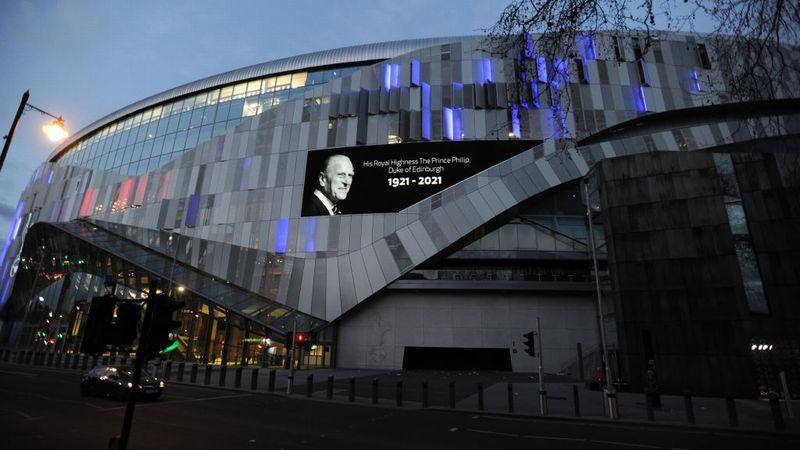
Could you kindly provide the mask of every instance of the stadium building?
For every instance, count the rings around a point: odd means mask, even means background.
[[[185,302],[177,348],[167,358],[227,365],[287,366],[286,334],[293,329],[312,332],[316,345],[301,352],[299,367],[535,371],[541,357],[546,372],[593,376],[600,360],[601,336],[605,338],[614,379],[647,390],[646,371],[657,373],[659,390],[751,395],[760,387],[773,385],[780,369],[798,384],[800,297],[800,198],[798,190],[798,100],[736,103],[719,94],[727,81],[706,44],[688,35],[666,35],[644,54],[636,37],[607,34],[581,37],[577,55],[551,62],[525,51],[504,58],[488,52],[483,37],[453,37],[380,43],[323,51],[259,64],[192,82],[149,97],[103,117],[70,137],[35,171],[21,197],[0,251],[0,346],[78,353],[91,298],[112,291],[122,301],[141,302],[151,280]],[[542,325],[535,338],[537,359],[526,352],[523,335],[535,330]]]

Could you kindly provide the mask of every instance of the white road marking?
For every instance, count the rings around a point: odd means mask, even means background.
[[[0,370],[0,373],[15,375],[17,375],[29,377],[38,377],[39,375],[35,373],[25,372],[12,371],[4,370]]]
[[[469,428],[464,430],[472,432],[485,434],[500,435],[510,437],[518,437],[520,436],[516,434],[500,432],[484,430],[470,429]]]
[[[196,398],[183,400],[167,401],[162,401],[154,403],[138,403],[137,407],[157,406],[162,405],[182,403],[188,403],[215,400],[248,397],[253,395],[248,393],[249,394],[244,394],[221,396],[201,398]],[[117,407],[101,409],[104,411],[124,410],[127,406],[121,406]]]
[[[614,441],[596,440],[591,440],[591,442],[606,444],[617,446],[622,446],[640,448],[652,448],[659,449],[663,447],[643,444],[636,444],[621,442]]]

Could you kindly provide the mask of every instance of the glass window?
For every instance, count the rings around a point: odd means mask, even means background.
[[[167,128],[169,123],[169,119],[165,117],[166,118],[161,118],[158,122],[155,135],[156,137],[163,136],[167,133]]]
[[[291,87],[291,74],[285,74],[277,77],[276,80],[275,89],[278,90],[283,89],[287,89]]]
[[[144,141],[146,137],[147,133],[147,124],[143,124],[138,127],[138,129],[137,134],[134,142],[137,143]]]
[[[234,99],[244,97],[247,91],[247,83],[239,83],[233,87],[233,94],[232,96]]]
[[[171,153],[174,149],[176,134],[169,134],[165,136],[163,146],[160,154]],[[156,156],[155,154],[152,156]]]
[[[294,88],[305,87],[308,73],[306,72],[296,73],[292,74],[291,79],[291,87]]]
[[[220,92],[219,101],[221,102],[226,101],[230,99],[233,93],[233,86],[227,86],[222,88],[221,88]]]
[[[212,137],[212,133],[213,125],[207,125],[200,128],[199,138],[198,139],[198,143],[201,143],[207,141]]]
[[[246,98],[243,107],[242,117],[252,116],[258,113],[259,106],[259,102],[258,97],[250,97]]]
[[[750,242],[743,240],[737,240],[735,243],[736,252],[742,276],[747,303],[751,312],[768,314],[769,310],[767,303],[759,270],[757,259]]]
[[[207,105],[215,105],[219,100],[220,93],[220,89],[216,89],[208,93],[208,96]]]
[[[203,117],[201,125],[213,124],[216,112],[216,105],[211,105],[203,108]]]
[[[263,82],[263,91],[266,92],[271,92],[273,91],[275,87],[276,77],[268,77],[270,78],[265,78]]]
[[[229,113],[230,105],[229,100],[224,102],[220,102],[217,106],[216,121],[226,121]]]
[[[167,133],[173,133],[177,131],[179,126],[180,115],[174,115],[169,118],[169,122],[167,128]]]
[[[181,131],[176,134],[174,146],[173,147],[173,151],[180,151],[184,149],[185,148],[187,131]]]
[[[180,121],[178,126],[178,130],[182,131],[185,130],[189,128],[189,124],[191,117],[191,112],[183,112],[180,117]]]
[[[228,115],[228,119],[237,119],[242,117],[243,106],[244,104],[244,98],[233,100],[230,104],[230,110]]]
[[[193,128],[188,131],[185,144],[183,149],[193,148],[197,146],[199,136],[200,128]]]
[[[146,123],[149,121],[150,121],[152,114],[152,109],[149,109],[142,112],[142,117],[141,119],[142,123]]]
[[[154,140],[147,140],[144,144],[141,154],[136,157],[137,161],[138,160],[146,159],[150,157],[153,149],[154,144]]]
[[[742,202],[732,202],[725,205],[730,227],[733,235],[739,235],[741,236],[749,234],[744,210],[743,209]]]
[[[247,95],[259,94],[261,90],[262,79],[258,79],[258,80],[249,81],[247,84]]]
[[[190,129],[196,127],[200,126],[202,124],[203,116],[203,112],[206,108],[197,108],[193,110],[192,115],[189,126]]]

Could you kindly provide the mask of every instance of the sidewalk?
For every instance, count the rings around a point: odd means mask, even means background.
[[[332,401],[350,402],[351,380],[355,404],[373,404],[374,400],[381,406],[396,407],[399,391],[403,408],[411,409],[424,407],[449,409],[453,400],[454,410],[481,413],[509,413],[509,382],[512,388],[513,414],[524,416],[539,416],[538,381],[536,373],[480,372],[394,371],[359,369],[314,369],[296,371],[292,397],[306,397],[308,376],[313,376],[311,398],[328,402],[328,377],[333,377]],[[207,379],[205,365],[198,364],[195,382],[191,382],[192,364],[185,363],[182,380],[178,381],[178,363],[172,363],[167,383],[204,386],[278,395],[285,395],[290,370],[229,366],[225,371],[224,383],[220,384],[221,366],[213,366]],[[735,405],[739,424],[738,428],[730,427],[725,398],[692,397],[695,427],[710,427],[733,430],[770,432],[776,430],[770,402],[766,400],[750,399],[735,399]],[[581,419],[605,420],[602,392],[589,390],[586,385],[568,377],[547,374],[544,379],[547,396],[547,416],[557,418],[576,418],[573,386],[577,386]],[[662,406],[654,409],[654,422],[648,421],[644,394],[618,391],[617,396],[619,419],[641,423],[692,427],[687,422],[684,396],[661,395]],[[46,355],[22,364],[83,373],[83,357],[75,370],[70,357],[69,368],[63,368],[67,358],[55,357],[51,359]],[[794,418],[787,417],[786,403],[780,402],[781,415],[788,433],[800,433],[799,401],[789,402],[794,409]],[[157,366],[151,362],[147,367],[150,372],[164,378],[168,365],[164,363]],[[483,384],[484,410],[479,409],[478,383]],[[269,390],[270,373],[274,370],[274,392]],[[18,364],[14,355],[2,361],[7,364]],[[255,372],[256,390],[251,389]],[[241,374],[237,388],[237,371]],[[86,366],[91,366],[94,361],[89,359]]]

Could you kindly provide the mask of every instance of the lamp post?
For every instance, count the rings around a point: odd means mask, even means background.
[[[169,286],[166,294],[172,296],[172,290],[174,275],[174,271],[176,263],[177,255],[179,249],[178,245],[178,241],[180,234],[175,231],[174,228],[169,228],[165,227],[160,229],[163,231],[166,231],[170,233],[170,241],[173,241],[172,244],[174,247],[173,257],[172,262],[169,279]]]
[[[0,170],[1,170],[16,129],[19,121],[26,109],[32,109],[44,115],[50,116],[54,119],[51,123],[44,126],[42,128],[52,142],[58,141],[68,136],[62,116],[56,116],[37,107],[28,103],[29,95],[29,91],[26,90],[23,95],[20,104],[8,133],[4,138],[5,142],[3,146],[2,153],[0,153]]]

